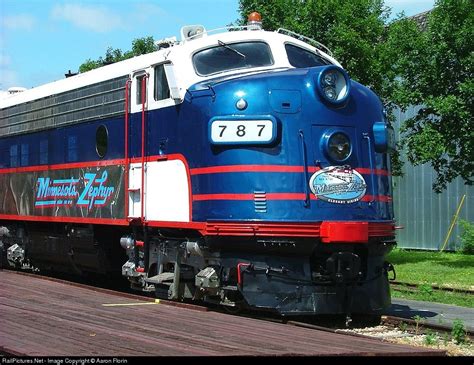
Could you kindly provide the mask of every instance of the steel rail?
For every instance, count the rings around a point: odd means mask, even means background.
[[[458,293],[462,293],[470,295],[474,295],[474,290],[472,289],[463,288],[447,287],[438,285],[424,284],[420,284],[410,283],[398,281],[390,281],[390,284],[394,286],[405,286],[411,288],[418,288],[422,285],[429,285],[433,290],[444,291],[454,292]]]

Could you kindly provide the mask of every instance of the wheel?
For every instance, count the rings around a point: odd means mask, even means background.
[[[381,319],[381,314],[375,313],[357,313],[351,315],[352,320],[351,325],[353,327],[372,327],[380,325]]]
[[[234,306],[223,305],[225,311],[231,314],[238,314],[242,312],[244,308],[244,305],[239,303],[235,303],[237,304]]]

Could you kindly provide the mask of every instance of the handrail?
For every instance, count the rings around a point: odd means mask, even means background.
[[[243,26],[229,26],[217,28],[209,30],[205,30],[201,33],[200,33],[190,36],[185,40],[180,40],[185,42],[188,41],[202,37],[204,35],[209,35],[215,33],[227,31],[229,32],[234,31],[245,30],[249,29],[247,25]]]
[[[374,175],[374,170],[372,156],[372,152],[371,139],[368,133],[362,133],[364,139],[367,139],[368,148],[369,160],[370,169],[371,173],[370,173],[372,189],[372,198],[370,202],[369,200],[369,205],[372,205],[375,201],[376,196]]]
[[[125,151],[124,152],[125,165],[124,178],[124,190],[125,198],[124,205],[125,213],[124,217],[128,219],[129,213],[129,198],[128,194],[129,182],[129,167],[128,150],[129,134],[128,136],[129,130],[129,112],[128,114],[129,106],[129,90],[131,82],[131,79],[127,79],[125,86],[125,121],[124,132],[125,136],[124,147]]]
[[[333,57],[333,53],[332,52],[328,47],[321,43],[311,38],[305,36],[286,29],[284,28],[280,28],[275,32],[282,34],[287,35],[299,40],[304,41],[308,43],[313,45],[318,51],[322,51],[328,54],[329,56]]]
[[[322,51],[332,57],[334,57],[332,51],[328,47],[321,43],[313,39],[289,30],[284,28],[279,28],[274,32],[281,34],[283,34],[308,43],[314,46],[318,51]],[[213,29],[209,30],[205,30],[201,33],[196,34],[187,38],[186,40],[181,40],[184,42],[199,38],[205,35],[209,35],[220,32],[226,32],[249,30],[255,30],[251,26],[245,25],[243,26],[230,26]]]
[[[147,72],[143,76],[141,84],[142,90],[142,125],[141,152],[142,156],[141,163],[141,193],[140,191],[141,197],[141,222],[143,223],[145,219],[144,214],[144,196],[145,180],[144,182],[145,175],[144,171],[145,165],[145,115],[146,93],[146,83],[148,76]]]
[[[303,182],[305,195],[304,206],[308,208],[309,204],[310,198],[308,186],[309,181],[308,172],[308,167],[306,151],[306,147],[304,139],[304,134],[302,130],[299,130],[299,136],[301,140],[301,146],[303,159],[304,173],[304,184]]]

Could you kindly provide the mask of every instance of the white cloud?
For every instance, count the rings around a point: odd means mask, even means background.
[[[3,68],[9,66],[11,63],[11,58],[7,55],[4,54],[0,54],[0,68]]]
[[[65,4],[63,5],[57,5],[52,9],[51,16],[55,19],[62,20],[70,22],[76,26],[88,30],[98,32],[106,32],[121,27],[122,21],[121,17],[113,12],[112,10],[103,6],[91,6],[76,4]]]
[[[27,14],[19,14],[15,15],[9,15],[1,17],[1,22],[2,26],[6,29],[15,30],[32,30],[36,22],[36,18],[31,15]]]
[[[0,53],[0,90],[5,90],[12,86],[16,85],[16,83],[18,79],[16,73],[10,69],[11,62],[11,58],[7,55],[2,53],[1,55]]]
[[[162,8],[161,7],[151,3],[138,3],[135,7],[134,11],[132,15],[134,18],[143,20],[147,20],[150,18],[152,18],[156,20],[163,16],[167,16],[171,15],[169,14]]]
[[[7,68],[0,68],[0,90],[6,90],[11,87],[16,86],[21,86],[19,80],[18,74],[14,70]]]
[[[181,25],[184,21],[178,16],[169,12],[163,8],[153,3],[135,3],[128,15],[127,29],[139,23],[141,29],[150,29],[153,33],[159,30],[166,31],[164,28],[163,30],[164,24],[169,24],[171,21]]]

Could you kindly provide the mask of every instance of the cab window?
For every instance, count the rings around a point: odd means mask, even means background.
[[[137,105],[141,105],[143,102],[143,82],[145,75],[141,75],[136,77],[136,103]],[[145,85],[145,90],[146,90],[146,83]],[[146,91],[145,91],[145,95],[146,95]]]
[[[294,45],[290,44],[286,44],[285,47],[289,62],[293,66],[297,68],[304,68],[308,67],[323,66],[331,63],[320,56],[310,51]]]
[[[170,98],[170,91],[163,63],[154,68],[154,99],[156,101]]]
[[[197,74],[203,76],[236,69],[242,69],[269,66],[273,65],[273,59],[269,45],[263,42],[251,42],[225,43],[218,40],[218,45],[213,47],[202,50],[194,54],[193,59],[193,64]]]

